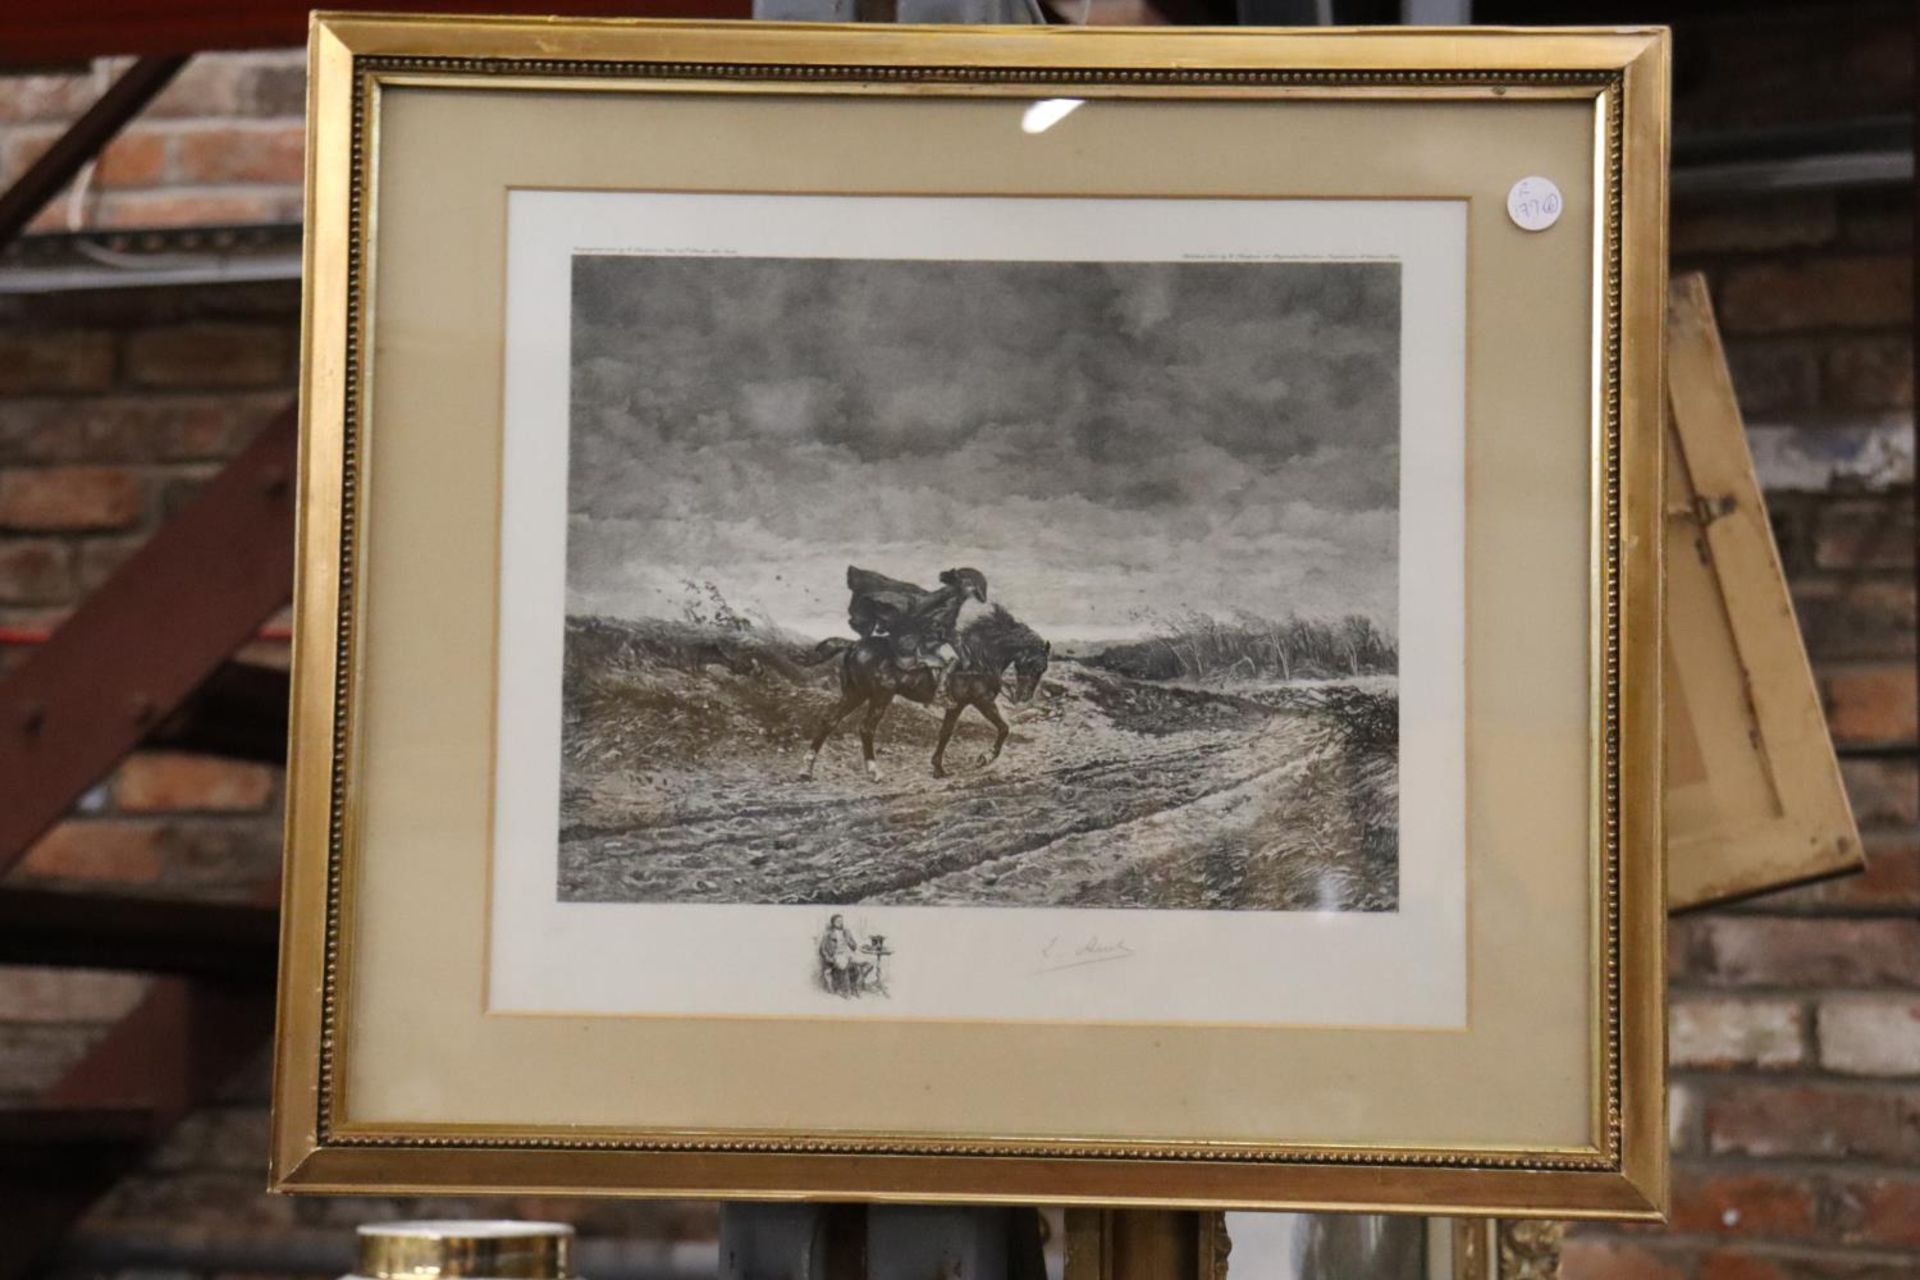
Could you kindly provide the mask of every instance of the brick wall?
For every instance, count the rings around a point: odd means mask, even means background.
[[[70,195],[54,202],[29,229],[39,231],[299,221],[301,208],[305,84],[303,52],[287,50],[205,55],[194,59],[148,108],[103,154],[77,201]],[[98,93],[123,62],[103,60],[90,75],[0,76],[0,184],[24,169]]]
[[[16,662],[285,404],[294,391],[299,286],[287,284],[0,297],[0,671]],[[712,1208],[539,1201],[296,1200],[264,1195],[267,1080],[264,1060],[218,1104],[196,1115],[134,1176],[97,1208],[76,1240],[76,1274],[95,1274],[187,1246],[245,1256],[340,1256],[348,1228],[362,1221],[414,1216],[561,1216],[590,1232],[670,1240],[712,1238]],[[12,882],[80,888],[112,882],[180,896],[243,899],[275,879],[279,870],[281,777],[279,769],[175,753],[141,752],[116,769],[10,873]],[[54,1082],[146,989],[138,975],[0,966],[0,1105],[24,1103]],[[285,662],[284,617],[272,620],[242,656],[264,663]]]
[[[12,664],[133,549],[293,393],[296,287],[110,293],[29,298],[0,296],[0,668]],[[278,855],[278,771],[261,766],[142,752],[89,792],[74,815],[40,842],[13,874],[17,880],[73,883],[115,881],[207,894],[239,895],[275,875]],[[68,971],[0,970],[0,1101],[22,1100],[50,1084],[102,1027],[130,1007],[143,989],[139,978]]]
[[[1792,585],[1870,853],[1866,874],[1684,918],[1673,925],[1675,1220],[1666,1230],[1584,1228],[1566,1253],[1569,1279],[1772,1280],[1790,1275],[1870,1280],[1920,1274],[1920,789],[1915,785],[1911,191],[1745,197],[1679,207],[1674,226],[1675,267],[1709,272]],[[291,394],[297,295],[283,284],[0,299],[0,629],[53,624]],[[256,1070],[186,1127],[87,1220],[69,1271],[94,1275],[193,1241],[241,1254],[263,1240],[297,1252],[372,1217],[509,1212],[570,1218],[588,1231],[692,1239],[713,1230],[706,1206],[279,1199],[263,1195],[265,1073]],[[276,53],[200,58],[106,160],[79,205],[56,205],[41,227],[278,220],[297,216],[299,57]],[[61,881],[125,880],[187,894],[242,895],[277,871],[278,774],[252,766],[140,755],[95,790],[14,874]],[[1684,131],[1908,109],[1912,87],[1911,9],[1859,5],[1858,23],[1734,19],[1680,33],[1678,123]],[[0,969],[0,1104],[37,1093],[139,995],[142,980],[124,975]],[[0,78],[0,172],[15,172],[94,92],[88,77]],[[253,656],[277,661],[280,646],[267,639]],[[23,650],[0,642],[0,667]]]
[[[1661,1230],[1585,1228],[1566,1251],[1566,1280],[1773,1280],[1800,1276],[1876,1280],[1920,1275],[1920,791],[1916,789],[1913,517],[1910,447],[1913,401],[1911,191],[1754,197],[1675,208],[1675,268],[1708,272],[1743,408],[1760,449],[1763,483],[1869,857],[1865,874],[1676,919],[1671,928],[1674,1201],[1671,1225]],[[1812,470],[1772,459],[1882,457],[1889,446],[1907,461]]]

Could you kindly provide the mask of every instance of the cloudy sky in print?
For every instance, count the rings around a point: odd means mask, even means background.
[[[927,584],[951,564],[983,569],[997,598],[1051,638],[1099,640],[1139,634],[1153,617],[1184,613],[1326,616],[1360,612],[1395,633],[1401,271],[1395,262],[1012,263],[578,255],[573,270],[568,566],[568,612],[631,618],[679,616],[691,583],[712,583],[734,607],[810,636],[843,633],[848,563]]]

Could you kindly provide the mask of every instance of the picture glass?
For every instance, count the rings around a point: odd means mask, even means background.
[[[1462,202],[820,197],[514,191],[509,204],[507,386],[490,1005],[497,1011],[1176,1020],[1432,1027],[1464,1026],[1463,342],[1465,219]]]

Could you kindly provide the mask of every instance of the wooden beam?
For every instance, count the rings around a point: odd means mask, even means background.
[[[297,426],[291,407],[77,609],[49,641],[0,682],[0,812],[0,872],[4,872],[93,783],[167,718],[265,619],[289,599],[291,590]]]
[[[278,926],[277,908],[267,903],[189,901],[118,893],[72,892],[0,883],[0,964],[76,967],[226,978],[243,986],[270,987],[275,973]]]
[[[305,42],[312,0],[52,0],[9,0],[0,7],[0,65],[19,65],[120,54],[186,54],[206,50],[297,46]],[[587,17],[749,18],[750,0],[514,0],[410,0],[402,6],[387,0],[339,0],[320,6],[335,11],[405,11],[411,13],[504,13]]]
[[[7,190],[0,194],[0,250],[5,248],[75,176],[170,82],[186,60],[185,53],[143,57],[119,77],[107,91],[60,136]],[[0,48],[12,49],[4,30],[9,18],[0,18]],[[4,12],[13,15],[11,6]]]

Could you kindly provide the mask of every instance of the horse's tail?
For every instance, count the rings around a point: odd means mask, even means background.
[[[843,637],[831,637],[822,641],[812,650],[810,655],[800,660],[800,665],[807,666],[818,665],[838,656],[854,646],[856,642]]]

